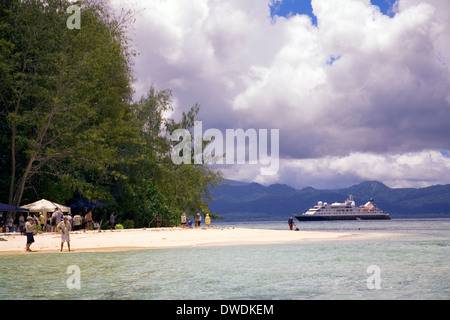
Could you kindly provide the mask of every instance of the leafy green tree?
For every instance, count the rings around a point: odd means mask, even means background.
[[[165,158],[164,174],[162,175],[161,192],[171,199],[174,210],[182,210],[189,214],[193,217],[197,212],[210,215],[212,219],[222,218],[209,209],[208,202],[213,199],[210,193],[210,188],[219,187],[223,178],[220,171],[215,171],[205,164],[194,164],[189,165],[185,164],[177,165],[173,163],[168,153]],[[185,129],[190,131],[193,137],[193,129],[196,118],[201,107],[196,103],[187,113],[183,112],[181,122],[176,122],[170,118],[166,123],[165,132],[169,135],[177,129]],[[192,164],[193,163],[194,149],[192,144],[191,149]],[[202,148],[204,149],[209,142],[203,142]],[[172,150],[174,143],[170,141]]]
[[[1,142],[9,145],[10,177],[8,202],[16,205],[20,204],[27,187],[36,189],[41,187],[42,180],[52,176],[61,184],[88,190],[93,194],[95,189],[101,189],[101,181],[108,175],[110,166],[121,160],[117,155],[118,146],[133,136],[133,131],[129,129],[131,90],[131,73],[129,65],[130,53],[125,43],[124,33],[116,20],[110,18],[108,9],[100,2],[82,1],[82,29],[67,29],[67,15],[65,9],[72,4],[68,1],[52,0],[11,1],[10,7],[2,11],[7,18],[3,28],[2,53],[7,59],[6,67],[2,66],[2,72],[8,75],[1,93],[3,124],[8,132],[8,138]],[[84,180],[87,174],[93,178]],[[10,30],[14,30],[12,38]]]
[[[220,184],[221,174],[204,165],[175,165],[170,156],[173,147],[169,134],[177,128],[192,129],[199,110],[198,104],[184,114],[180,122],[165,119],[165,113],[173,110],[171,90],[158,91],[153,88],[137,102],[132,102],[132,59],[135,53],[131,49],[126,32],[134,13],[128,9],[116,15],[105,0],[83,0],[76,3],[81,9],[81,29],[67,28],[67,21],[71,14],[65,11],[73,2],[66,0],[3,0],[0,5],[0,152],[0,186],[2,191],[0,201],[16,205],[43,197],[62,203],[84,197],[111,203],[109,210],[115,210],[118,221],[132,221],[135,226],[150,226],[158,212],[163,215],[163,226],[179,224],[182,211],[194,215],[198,211],[215,217],[208,207],[210,187]],[[107,210],[101,210],[96,220],[107,220]]]
[[[208,201],[212,200],[210,193],[210,187],[218,186],[222,179],[221,173],[213,170],[205,165],[177,165],[172,162],[171,155],[173,143],[170,139],[171,129],[184,127],[191,130],[200,107],[196,104],[188,113],[184,113],[180,123],[164,118],[164,113],[173,109],[172,104],[172,94],[170,90],[157,91],[150,87],[148,94],[133,106],[134,110],[135,120],[139,125],[141,144],[130,145],[123,151],[135,161],[119,164],[117,171],[124,173],[125,179],[119,179],[118,184],[120,199],[118,203],[123,207],[127,208],[127,218],[134,217],[136,225],[143,226],[153,221],[157,212],[161,213],[163,218],[163,224],[168,223],[172,225],[178,224],[182,213],[186,212],[193,215],[200,211],[204,214],[208,213],[215,218],[220,218],[208,208]],[[147,204],[145,199],[151,199]]]

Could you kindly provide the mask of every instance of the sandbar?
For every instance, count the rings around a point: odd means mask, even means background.
[[[71,250],[75,252],[86,252],[151,249],[210,246],[223,246],[294,243],[321,241],[359,240],[400,236],[398,234],[363,231],[358,230],[345,232],[276,230],[233,227],[216,227],[214,228],[151,228],[137,229],[90,231],[79,231],[71,232],[70,236]],[[60,252],[61,237],[59,233],[41,233],[34,236],[35,242],[31,245],[32,252],[25,252],[26,236],[18,234],[0,234],[0,255],[9,254],[24,254]],[[65,243],[63,252],[67,252],[67,247]]]

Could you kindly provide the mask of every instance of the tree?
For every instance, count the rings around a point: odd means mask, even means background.
[[[162,175],[161,190],[168,198],[172,199],[172,205],[176,208],[180,208],[193,216],[199,211],[205,214],[209,214],[212,219],[221,218],[209,209],[208,202],[213,199],[210,193],[210,188],[219,187],[223,179],[221,171],[215,171],[205,164],[190,164],[192,165],[183,164],[177,165],[173,163],[168,153],[165,158],[164,174]],[[165,130],[167,134],[171,134],[175,129],[185,129],[190,131],[193,137],[193,127],[200,109],[200,106],[196,103],[187,113],[183,112],[181,122],[176,122],[170,118],[167,122]],[[202,141],[202,151],[206,147],[209,142]],[[192,145],[191,150],[191,157],[194,158],[194,149]],[[171,146],[170,152],[174,146],[174,142],[170,142]],[[195,163],[192,159],[191,163]]]
[[[123,150],[133,161],[118,164],[116,170],[123,173],[123,179],[118,179],[116,193],[119,197],[118,202],[121,207],[127,208],[126,218],[135,217],[135,225],[144,225],[143,220],[152,221],[158,211],[163,215],[163,221],[179,222],[182,212],[194,214],[199,211],[209,213],[212,217],[219,218],[209,209],[208,201],[212,200],[210,193],[210,187],[218,186],[222,179],[221,173],[213,170],[206,165],[177,165],[173,163],[170,155],[173,145],[169,135],[173,128],[182,128],[192,129],[196,117],[199,111],[199,106],[195,105],[188,113],[184,113],[181,122],[177,123],[173,120],[164,118],[164,113],[173,109],[172,104],[172,94],[171,90],[156,91],[152,86],[146,96],[141,98],[139,102],[133,105],[134,122],[139,130],[140,144],[129,145]],[[147,205],[145,199],[152,199]]]
[[[134,52],[130,49],[126,31],[133,16],[133,11],[124,10],[116,16],[104,0],[85,0],[76,3],[81,7],[81,29],[67,28],[67,19],[71,16],[65,11],[72,3],[67,0],[5,0],[0,7],[0,130],[4,133],[0,137],[0,185],[2,190],[9,190],[0,194],[0,201],[18,205],[24,200],[30,201],[45,197],[61,203],[85,197],[114,203],[118,219],[133,220],[136,226],[147,226],[159,211],[168,224],[175,224],[184,210],[194,215],[197,211],[213,214],[208,207],[209,187],[220,183],[221,174],[204,165],[175,165],[171,160],[170,153],[173,147],[168,134],[175,127],[191,129],[200,106],[194,106],[179,123],[164,118],[164,113],[172,109],[172,94],[170,90],[156,91],[153,87],[140,101],[132,102],[132,59]]]
[[[123,30],[117,20],[112,19],[107,8],[100,2],[82,1],[82,28],[71,30],[66,27],[67,14],[65,10],[71,3],[67,1],[53,0],[27,0],[23,1],[11,1],[10,7],[2,13],[7,16],[7,26],[3,27],[3,54],[7,59],[7,68],[3,67],[1,72],[6,74],[1,98],[2,104],[2,114],[6,120],[2,124],[9,132],[10,168],[9,203],[19,205],[26,187],[38,183],[45,176],[57,176],[58,181],[76,180],[87,171],[95,176],[95,180],[106,175],[109,166],[120,160],[116,157],[118,145],[127,139],[132,139],[132,133],[127,122],[131,118],[129,106],[131,99],[131,73],[129,63],[130,53],[127,48]],[[86,187],[87,183],[84,179],[82,183]]]

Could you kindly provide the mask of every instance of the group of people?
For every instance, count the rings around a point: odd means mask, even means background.
[[[67,243],[68,251],[70,251],[70,232],[72,228],[71,224],[68,220],[69,215],[64,215],[61,220],[56,226],[56,230],[61,233],[61,247],[60,251],[62,251],[65,242]],[[27,239],[26,244],[26,251],[31,252],[30,246],[35,242],[34,237],[34,232],[36,225],[35,221],[34,221],[32,216],[28,216],[25,225],[25,231]]]
[[[67,217],[67,220],[71,227],[74,231],[82,229],[84,224],[85,229],[90,230],[95,228],[97,223],[94,222],[92,215],[92,211],[90,211],[83,217],[79,214],[74,215],[73,218],[71,214],[64,215],[57,207],[52,215],[47,218],[47,222],[46,227],[47,231],[54,231],[52,232],[58,231],[56,227],[63,219]]]
[[[184,227],[192,227],[192,222],[187,218],[186,213],[183,212],[182,216],[181,214],[181,226]],[[201,227],[202,218],[199,212],[197,215],[195,219],[195,227],[197,228]],[[205,219],[205,223],[208,229],[210,227],[211,219],[209,215],[210,214],[206,214]]]
[[[27,218],[22,214],[17,218],[10,214],[5,219],[0,212],[0,227],[5,227],[4,232],[12,233],[13,232],[25,233],[26,220],[30,218],[37,229],[44,232],[54,232],[58,231],[56,227],[63,219],[63,213],[56,207],[55,210],[51,215],[42,213],[38,214],[29,214]],[[92,217],[92,213],[90,210],[83,218],[79,213],[74,216],[70,214],[66,215],[69,222],[74,230],[80,230],[84,227],[88,230],[95,229],[95,227],[99,227],[98,223],[94,222]],[[111,225],[114,225],[114,216],[110,220]]]
[[[5,216],[1,211],[0,213],[0,232],[10,232],[8,233],[17,232],[23,232],[23,231],[25,227],[25,217],[21,214],[18,219],[13,219],[13,215],[9,214]],[[32,217],[35,219],[36,221],[36,217]]]
[[[34,235],[36,230],[40,230],[46,232],[61,232],[61,252],[65,241],[70,252],[70,231],[82,230],[83,226],[86,230],[99,229],[101,225],[93,220],[92,211],[89,211],[83,218],[79,213],[72,217],[72,214],[64,214],[56,207],[52,214],[45,215],[42,213],[38,214],[29,214],[26,218],[22,213],[17,219],[10,214],[5,218],[0,211],[0,226],[2,230],[4,226],[5,228],[4,232],[18,232],[26,235],[27,239],[26,248],[27,253],[31,251],[30,247],[34,240]],[[115,224],[114,211],[110,214],[109,221],[111,230]]]
[[[74,216],[70,214],[65,215],[56,207],[52,215],[47,218],[45,226],[41,226],[42,230],[46,230],[52,232],[58,232],[57,227],[62,220],[66,218],[71,227],[74,231],[83,229],[83,227],[88,230],[95,228],[94,222],[92,216],[92,211],[89,211],[83,218],[79,213]]]
[[[72,218],[71,214],[63,215],[61,211],[57,207],[49,219],[51,231],[61,233],[61,250],[62,252],[65,242],[67,243],[68,251],[70,251],[70,232],[73,230],[81,230],[84,221],[86,229],[90,230],[92,227],[96,227],[92,217],[92,211],[90,211],[83,217],[79,214],[77,214]],[[37,225],[35,217],[31,215],[27,217],[27,221],[25,224],[25,232],[27,237],[26,250],[27,252],[31,252],[30,246],[34,241],[34,231]],[[115,221],[114,212],[112,212],[109,221],[111,230],[116,222]],[[45,218],[43,221],[39,220],[39,223],[45,222]],[[41,228],[45,228],[44,227],[41,223]],[[97,227],[100,228],[99,224]]]

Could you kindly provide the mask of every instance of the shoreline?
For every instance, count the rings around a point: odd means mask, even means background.
[[[148,250],[190,247],[252,245],[294,243],[325,241],[360,240],[401,236],[401,234],[359,231],[344,232],[312,231],[272,230],[268,229],[250,229],[238,227],[186,228],[153,228],[135,229],[91,231],[71,231],[70,236],[71,252],[105,252],[135,250]],[[0,235],[0,255],[8,255],[42,253],[60,253],[61,237],[60,233],[41,233],[34,236],[35,241],[30,247],[32,252],[25,252],[26,236],[19,234],[6,234]],[[67,244],[64,244],[63,253],[68,252]]]

